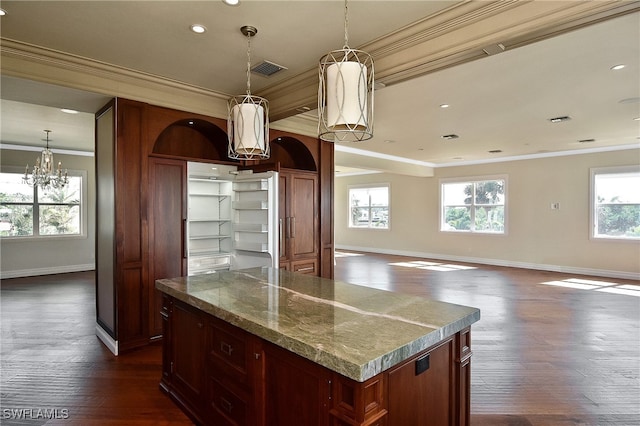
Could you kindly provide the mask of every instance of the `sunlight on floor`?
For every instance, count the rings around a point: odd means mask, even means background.
[[[342,252],[336,251],[334,254],[335,258],[346,257],[362,256],[365,254],[360,253]]]
[[[602,292],[640,297],[640,286],[636,285],[622,284],[614,282],[603,281],[582,279],[575,278],[565,279],[566,280],[544,282],[540,284],[584,290],[588,290]]]
[[[404,262],[390,263],[391,266],[397,266],[408,267],[426,270],[439,271],[444,272],[462,270],[477,269],[476,267],[466,266],[464,265],[448,264],[436,262],[420,261],[410,261],[408,262]]]

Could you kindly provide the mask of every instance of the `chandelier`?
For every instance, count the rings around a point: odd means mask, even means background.
[[[266,159],[270,157],[269,136],[268,101],[261,97],[250,95],[250,79],[251,67],[250,44],[251,37],[257,35],[257,28],[250,26],[242,26],[241,31],[247,38],[247,91],[245,95],[232,96],[228,102],[228,158],[249,160],[258,159]]]
[[[29,167],[28,163],[25,169],[25,174],[23,178],[23,182],[31,186],[38,186],[42,189],[60,189],[68,184],[68,173],[66,169],[63,175],[61,167],[61,162],[58,162],[57,168],[54,172],[53,152],[49,149],[49,134],[52,130],[44,130],[46,133],[46,147],[42,152],[40,157],[36,159],[36,163],[33,169],[31,176],[28,175]]]
[[[318,110],[319,116],[318,134],[320,139],[327,141],[363,141],[373,137],[373,99],[374,73],[373,58],[367,53],[359,50],[351,49],[348,45],[348,13],[347,0],[345,0],[344,25],[344,47],[340,50],[332,51],[320,59],[319,70]]]

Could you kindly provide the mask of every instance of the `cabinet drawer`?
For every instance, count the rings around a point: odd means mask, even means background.
[[[209,344],[208,352],[209,356],[209,360],[213,365],[215,370],[228,376],[234,381],[243,385],[247,385],[247,369],[248,365],[247,358],[249,348],[248,342],[249,336],[243,331],[232,326],[216,321],[212,321],[208,324]]]
[[[291,261],[291,271],[296,272],[313,275],[317,275],[317,259],[304,259],[306,260]]]
[[[249,405],[243,397],[235,394],[212,377],[209,380],[209,404],[212,423],[217,426],[238,426],[249,425],[248,419],[249,411]]]

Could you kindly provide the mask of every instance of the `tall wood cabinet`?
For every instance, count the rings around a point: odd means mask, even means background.
[[[280,257],[280,267],[288,270],[315,275],[318,275],[318,247],[319,243],[318,234],[319,206],[318,185],[318,177],[315,173],[281,169],[280,173],[279,194]]]
[[[271,159],[259,161],[240,161],[227,159],[227,140],[225,120],[118,98],[110,102],[96,114],[96,174],[97,188],[96,289],[97,335],[115,354],[145,345],[163,334],[162,297],[154,285],[156,279],[185,275],[187,270],[183,227],[186,216],[186,165],[188,161],[233,165],[239,168],[253,168],[258,171],[275,170],[280,172],[280,217],[282,224],[280,238],[280,267],[330,278],[333,276],[333,145],[315,138],[276,130],[271,131]]]

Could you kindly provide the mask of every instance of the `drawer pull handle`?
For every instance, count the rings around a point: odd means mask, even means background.
[[[230,414],[233,408],[233,404],[225,398],[224,397],[220,397],[221,404],[225,411],[229,412]]]
[[[163,318],[168,320],[169,319],[169,315],[168,312],[162,311],[160,311],[160,314]]]
[[[415,375],[417,376],[430,368],[430,354],[426,354],[418,358],[415,362]]]
[[[311,271],[315,268],[313,267],[306,267],[304,268],[300,268],[296,270],[298,272]]]
[[[221,342],[220,345],[220,349],[221,351],[229,356],[231,356],[231,355],[233,351],[233,346],[227,343],[223,342]]]

